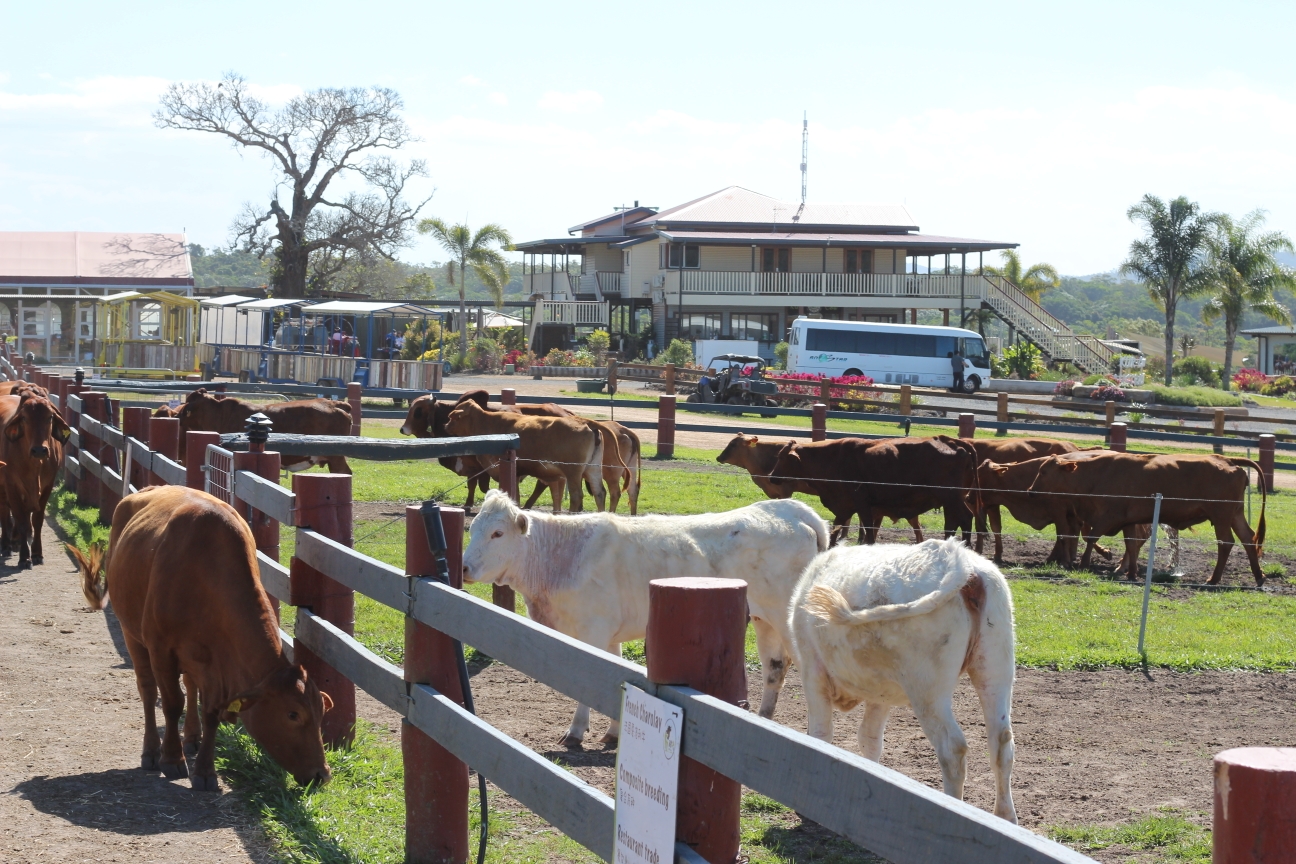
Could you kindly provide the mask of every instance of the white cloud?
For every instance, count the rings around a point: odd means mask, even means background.
[[[493,92],[488,95],[488,100],[493,104],[501,106],[508,106],[508,98],[503,92]]]
[[[481,79],[472,75],[466,75],[459,79],[460,83],[470,86],[482,86],[486,83]]]
[[[541,110],[552,110],[564,113],[583,113],[593,111],[599,108],[604,100],[600,94],[591,90],[582,90],[570,93],[555,91],[547,91],[540,99],[537,104]]]

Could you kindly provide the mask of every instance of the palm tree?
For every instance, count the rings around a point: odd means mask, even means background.
[[[1039,302],[1041,294],[1049,288],[1056,288],[1060,286],[1060,279],[1055,267],[1046,263],[1036,263],[1024,271],[1020,255],[1014,250],[1005,250],[1000,254],[1005,263],[1001,269],[991,266],[985,268],[986,273],[1003,278],[1017,286],[1034,301]]]
[[[1166,203],[1154,195],[1146,194],[1139,203],[1130,207],[1126,213],[1130,221],[1143,224],[1146,234],[1144,238],[1131,242],[1128,259],[1121,265],[1120,273],[1141,278],[1153,300],[1165,310],[1165,355],[1167,359],[1164,380],[1166,386],[1171,386],[1173,371],[1175,315],[1178,301],[1199,293],[1206,288],[1208,271],[1204,253],[1213,228],[1220,221],[1217,214],[1202,212],[1199,205],[1181,196]]]
[[[968,326],[975,325],[975,328],[984,339],[986,336],[985,329],[986,325],[992,323],[995,317],[993,310],[986,308],[978,308],[967,313],[966,320],[963,326]]]
[[[1203,319],[1208,324],[1223,317],[1225,329],[1225,352],[1222,386],[1226,391],[1230,386],[1232,357],[1236,338],[1244,313],[1251,309],[1281,324],[1291,324],[1291,313],[1274,298],[1274,290],[1278,288],[1296,289],[1296,273],[1279,263],[1276,256],[1280,252],[1293,253],[1293,242],[1282,232],[1259,232],[1265,222],[1265,211],[1256,210],[1236,222],[1226,216],[1221,216],[1208,246],[1209,260],[1208,270],[1213,295],[1203,308]]]
[[[503,307],[503,289],[508,281],[508,265],[500,249],[509,250],[513,242],[508,231],[493,222],[481,227],[474,233],[467,224],[449,225],[437,217],[421,220],[417,227],[420,234],[431,235],[442,248],[452,256],[447,265],[447,277],[450,285],[454,287],[456,266],[458,271],[460,355],[467,354],[466,271],[470,266],[492,293],[497,308]]]

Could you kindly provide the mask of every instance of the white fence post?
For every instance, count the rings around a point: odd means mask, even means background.
[[[1153,516],[1149,541],[1149,548],[1148,559],[1143,596],[1138,645],[1138,652],[1146,663],[1145,641],[1146,625],[1149,607],[1150,593],[1150,588],[1153,576],[1156,551],[1157,536],[1159,527],[1159,516],[1162,500],[1162,494],[1158,492],[1155,496]]]

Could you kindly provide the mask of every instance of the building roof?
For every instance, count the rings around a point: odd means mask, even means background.
[[[655,227],[695,225],[722,226],[752,225],[775,226],[781,229],[810,231],[816,228],[829,228],[839,231],[865,231],[898,232],[917,231],[918,227],[904,206],[889,204],[835,204],[807,203],[802,211],[798,203],[786,202],[737,186],[731,186],[689,202],[656,213],[627,226],[627,230],[650,226]]]
[[[881,233],[875,234],[750,231],[741,232],[658,229],[657,234],[670,241],[724,245],[797,246],[821,247],[828,246],[876,248],[896,248],[933,255],[1015,248],[1018,244],[1009,242],[981,240],[933,235]]]
[[[185,235],[155,233],[67,232],[0,232],[0,284],[47,285],[68,285],[193,286],[193,275]]]
[[[655,208],[639,206],[636,201],[636,206],[612,213],[571,227],[568,233],[574,233],[596,228],[601,225],[616,221],[623,221],[627,224],[631,223],[656,212]]]
[[[221,307],[245,303],[249,301],[253,301],[257,298],[233,294],[210,297],[199,298],[201,305],[211,307]]]
[[[429,315],[436,314],[431,310],[418,305],[398,302],[364,301],[339,300],[315,304],[304,309],[303,313],[314,314],[368,315],[381,313],[403,315]]]
[[[1275,335],[1296,335],[1296,326],[1290,325],[1277,325],[1273,326],[1249,329],[1239,331],[1241,335],[1262,335],[1266,336]]]

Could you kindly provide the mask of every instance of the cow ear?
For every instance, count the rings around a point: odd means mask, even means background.
[[[7,439],[11,441],[17,441],[22,437],[23,433],[22,421],[18,418],[13,418],[6,426],[4,430],[4,434]]]
[[[71,429],[60,416],[56,415],[53,418],[54,436],[60,443],[65,444],[71,438]]]
[[[249,691],[238,695],[227,704],[224,710],[231,718],[236,718],[240,712],[248,710],[256,704],[261,695],[261,691],[259,690]]]
[[[1001,465],[993,463],[990,463],[992,470],[997,474],[1002,475],[1006,473],[1009,469],[1010,465]]]
[[[747,439],[746,438],[744,442],[747,447],[755,447],[759,441],[758,436],[752,436]]]
[[[1073,472],[1077,470],[1079,466],[1079,462],[1070,461],[1065,462],[1061,462],[1059,467],[1064,471],[1069,472]]]
[[[321,691],[321,696],[324,714],[326,713],[334,708],[334,703],[328,692]]]
[[[518,529],[524,536],[528,534],[529,528],[529,518],[525,512],[519,512],[516,518],[516,524]]]

